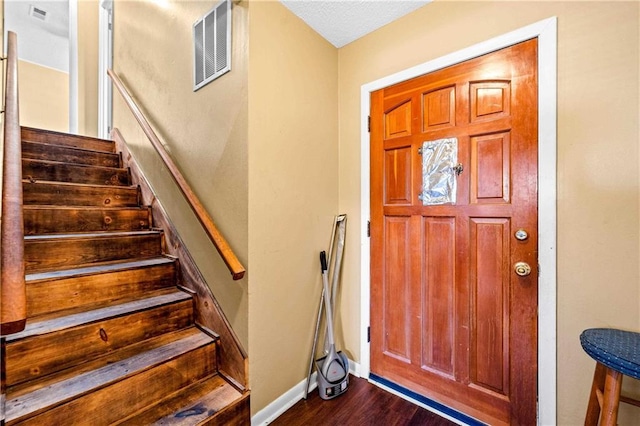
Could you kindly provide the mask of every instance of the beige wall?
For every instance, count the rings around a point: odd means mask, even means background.
[[[334,215],[338,214],[338,109],[337,50],[278,2],[252,2],[250,7],[249,114],[249,256],[251,264],[249,271],[249,353],[252,394],[251,407],[254,414],[305,378],[321,285],[318,253],[328,246]]]
[[[69,74],[64,72],[25,61],[19,61],[20,120],[22,125],[66,132],[69,128]],[[90,0],[78,1],[78,125],[78,134],[97,136],[98,92],[97,74],[98,69],[98,1]],[[2,2],[2,12],[5,10]],[[4,18],[2,13],[2,21],[4,25]]]
[[[99,29],[98,14],[99,2],[95,0],[78,1],[78,118],[78,134],[97,137],[98,129],[98,37]]]
[[[149,120],[194,191],[200,199],[241,261],[249,270],[247,225],[248,221],[247,122],[248,103],[247,98],[247,4],[234,4],[232,71],[193,93],[192,48],[192,24],[211,9],[217,1],[207,1],[171,1],[163,3],[132,1],[117,1],[114,6],[114,67]],[[120,95],[114,90],[114,126],[120,129],[190,251],[243,344],[248,345],[247,280],[232,281],[230,274],[166,171],[159,158],[122,101]]]
[[[318,250],[325,249],[338,203],[338,113],[337,50],[277,2],[251,2],[248,26],[248,2],[234,4],[234,43],[232,71],[196,92],[192,92],[191,23],[213,6],[213,2],[170,2],[167,8],[143,2],[117,2],[115,13],[115,68],[143,109],[191,184],[249,270],[245,280],[233,282],[206,240],[191,214],[118,96],[114,95],[114,123],[125,136],[214,291],[230,321],[249,352],[253,413],[258,411],[304,378],[320,288]]]
[[[66,132],[69,128],[69,78],[67,73],[25,61],[19,60],[18,66],[20,113],[20,125]]]
[[[558,425],[573,425],[582,423],[594,363],[581,349],[578,338],[581,331],[587,327],[610,326],[637,330],[640,326],[639,293],[639,159],[639,4],[635,2],[480,2],[437,1],[339,50],[340,88],[340,209],[350,215],[349,238],[343,278],[344,286],[342,312],[347,350],[359,359],[359,260],[360,165],[360,88],[363,84],[552,16],[558,16],[558,303]],[[623,422],[638,423],[640,412],[623,406]]]
[[[277,2],[242,2],[234,5],[234,62],[232,72],[195,93],[191,91],[191,23],[214,2],[170,2],[167,9],[147,2],[116,2],[115,66],[180,166],[250,272],[241,283],[227,282],[226,272],[174,187],[163,174],[160,163],[116,95],[114,118],[139,158],[249,352],[253,414],[259,411],[304,378],[320,287],[316,252],[327,247],[333,214],[348,213],[349,221],[340,317],[343,349],[359,361],[360,245],[360,85],[551,16],[558,17],[558,424],[580,424],[594,364],[579,347],[578,335],[584,328],[600,326],[640,329],[639,137],[639,5],[635,2],[435,2],[339,50],[332,47]],[[623,420],[632,423],[638,414],[623,407]]]

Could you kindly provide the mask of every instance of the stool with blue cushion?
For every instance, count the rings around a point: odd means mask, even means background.
[[[621,394],[622,379],[624,375],[640,379],[640,333],[626,331],[614,329],[595,328],[584,330],[580,337],[581,344],[586,353],[597,361],[585,421],[585,425],[597,426],[599,421],[601,425],[617,425],[618,406],[620,401],[640,406],[640,401],[619,395]]]

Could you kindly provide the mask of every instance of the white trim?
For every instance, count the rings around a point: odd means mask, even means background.
[[[306,383],[306,378],[280,396],[267,406],[251,417],[251,426],[260,426],[267,425],[272,422],[303,398],[304,391],[304,387]],[[360,369],[360,365],[349,358],[349,371],[352,376],[360,377],[357,373]],[[317,372],[314,372],[310,379],[309,394],[317,388]]]
[[[39,63],[24,59],[18,57],[18,61],[21,62],[27,63],[40,67],[50,70],[51,70],[64,74],[70,74],[68,73],[70,72],[53,67]],[[6,38],[6,33],[5,36]]]
[[[69,0],[69,132],[74,134],[78,132],[78,95],[79,94],[78,83],[78,0]]]
[[[251,418],[251,426],[260,426],[267,425],[272,422],[303,398],[304,391],[304,387],[306,383],[306,378],[293,387],[257,413]],[[317,386],[316,377],[317,373],[314,372],[311,377],[311,383],[309,393],[313,391]]]
[[[110,133],[112,122],[112,84],[107,74],[107,70],[112,68],[113,64],[113,0],[103,0],[100,5],[99,10],[99,53],[98,84],[99,88],[98,95],[98,137],[106,139],[110,138]]]
[[[547,24],[538,34],[538,72],[539,88],[538,127],[539,149],[538,180],[539,189],[538,202],[538,244],[539,250],[538,259],[540,267],[538,286],[538,411],[538,423],[543,425],[556,423],[557,409],[557,315],[557,252],[557,122],[557,18],[547,19]]]
[[[538,357],[538,425],[556,424],[557,406],[556,372],[557,368],[556,297],[556,243],[556,157],[557,135],[556,129],[557,24],[557,17],[552,17],[511,32],[366,84],[361,87],[361,222],[361,328],[360,358],[361,375],[368,378],[370,370],[370,346],[366,339],[370,316],[370,276],[369,272],[370,256],[370,246],[366,231],[367,222],[370,216],[369,157],[369,138],[367,124],[370,107],[370,92],[501,49],[538,36],[538,69],[539,89],[538,94],[539,186],[538,191],[539,207],[539,258],[540,272],[539,276]]]

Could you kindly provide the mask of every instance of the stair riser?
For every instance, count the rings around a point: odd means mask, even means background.
[[[176,281],[176,267],[174,263],[150,267],[62,279],[43,281],[27,284],[27,316],[31,317],[72,308],[76,308],[97,303],[102,303],[120,298],[124,295],[128,297],[142,296],[147,292],[174,286]]]
[[[160,400],[156,405],[143,412],[119,422],[116,426],[134,426],[154,424],[158,425],[191,426],[196,425],[245,426],[251,424],[249,404],[249,396],[242,397],[238,391],[218,376],[209,378],[175,394],[167,396],[164,400]]]
[[[81,186],[77,185],[26,183],[23,183],[23,199],[25,205],[59,205],[107,207],[131,207],[138,206],[140,202],[140,195],[138,187],[119,187],[115,186],[109,187]]]
[[[70,163],[95,166],[120,168],[121,161],[120,156],[115,153],[107,153],[99,151],[92,151],[82,150],[61,146],[27,142],[22,142],[22,152],[23,158]]]
[[[128,186],[130,183],[128,170],[124,169],[108,168],[101,168],[90,166],[82,166],[64,163],[50,163],[33,160],[24,159],[22,167],[23,178],[28,180],[61,182],[103,185]]]
[[[115,142],[103,140],[93,138],[59,133],[55,132],[41,131],[33,129],[22,128],[22,140],[25,141],[39,142],[44,143],[70,147],[75,147],[83,149],[110,152],[115,152]]]
[[[227,407],[205,421],[201,422],[198,426],[243,426],[251,424],[251,420],[250,399],[248,395],[243,398],[232,405]],[[188,423],[184,423],[185,426]]]
[[[134,231],[150,229],[150,209],[124,210],[107,210],[67,209],[24,209],[24,226],[26,235],[101,231]]]
[[[172,257],[163,255],[166,247],[162,231],[154,231],[150,208],[141,207],[141,189],[131,186],[131,180],[139,178],[136,166],[132,163],[133,177],[114,142],[22,127],[24,221],[25,231],[24,248],[27,288],[27,329],[3,339],[3,398],[2,425],[82,425],[153,424],[157,421],[184,424],[250,424],[248,392],[243,394],[218,371],[218,355],[226,352],[215,343],[221,339],[215,332],[196,326],[195,321],[203,316],[196,308],[192,293],[174,288],[182,283],[179,264]]]
[[[25,240],[25,264],[27,273],[37,271],[58,269],[90,264],[100,262],[139,258],[147,258],[162,255],[162,234],[151,234],[80,239],[75,238],[48,240]]]
[[[187,300],[136,313],[79,326],[64,330],[6,343],[6,384],[10,386],[41,377],[78,365],[86,361],[134,343],[170,332],[185,328],[193,323],[193,304],[191,300]]]
[[[167,394],[176,391],[193,383],[215,372],[216,368],[216,345],[212,343],[143,372],[91,393],[85,395],[22,422],[12,421],[8,422],[6,426],[21,425],[90,425],[95,426],[111,424],[127,416],[137,412]]]

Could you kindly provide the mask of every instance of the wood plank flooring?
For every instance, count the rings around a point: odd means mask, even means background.
[[[270,424],[276,426],[329,425],[372,425],[399,426],[410,425],[451,426],[456,424],[431,412],[415,405],[372,384],[363,379],[351,376],[347,392],[332,400],[325,401],[320,398],[316,389],[310,393],[307,400],[301,400]]]

